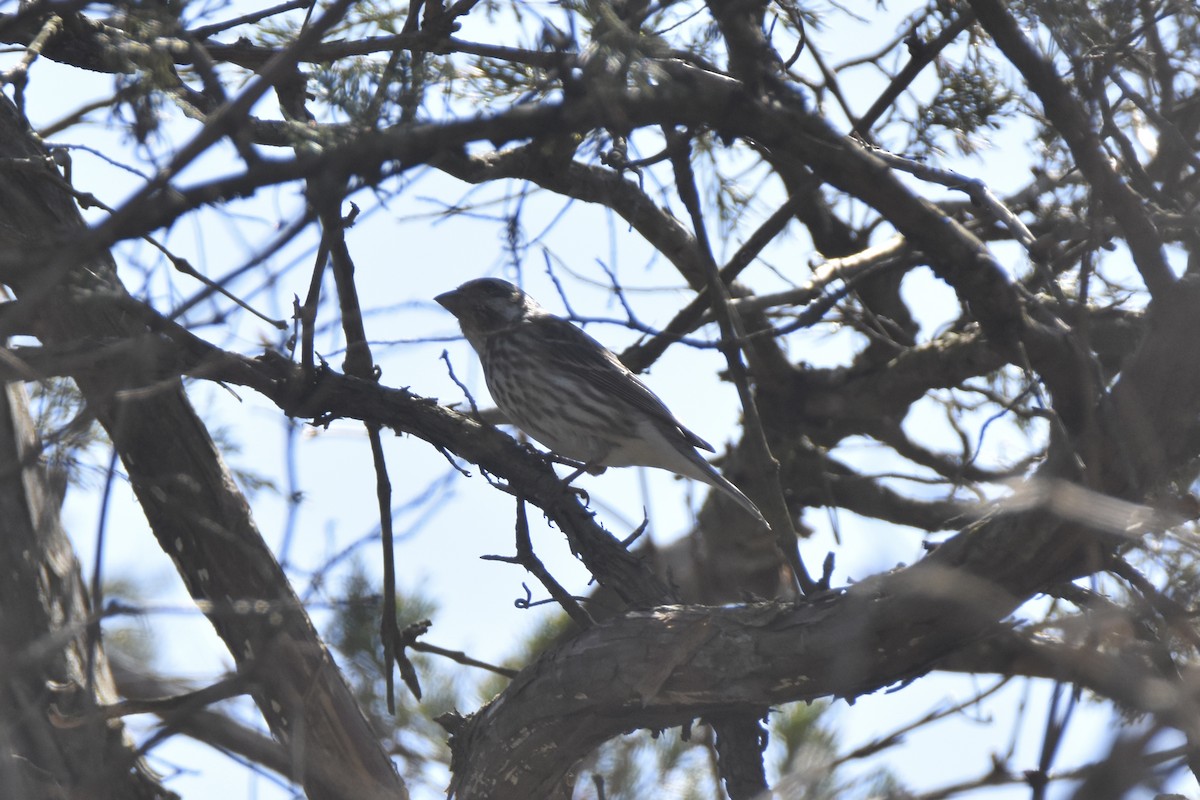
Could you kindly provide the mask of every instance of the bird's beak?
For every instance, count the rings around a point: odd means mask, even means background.
[[[452,290],[438,295],[433,299],[453,314],[456,314],[456,309],[461,308],[461,296],[457,290]]]

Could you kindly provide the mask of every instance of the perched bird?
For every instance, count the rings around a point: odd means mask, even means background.
[[[576,461],[593,471],[604,467],[643,466],[661,468],[711,485],[729,496],[765,526],[769,527],[758,508],[739,489],[718,473],[694,448],[713,451],[713,447],[683,425],[662,401],[608,349],[570,322],[550,313],[516,286],[500,279],[484,278],[470,281],[434,298],[458,319],[463,333],[481,359],[486,383],[496,404],[516,426],[560,456]]]

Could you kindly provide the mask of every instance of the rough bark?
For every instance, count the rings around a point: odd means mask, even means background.
[[[935,663],[986,635],[1024,600],[1060,582],[1103,569],[1105,556],[1118,544],[1111,535],[1041,511],[995,515],[970,526],[919,563],[793,607],[779,604],[734,608],[673,607],[628,616],[586,632],[524,670],[507,690],[456,730],[454,740],[456,797],[516,798],[536,795],[564,778],[576,760],[604,740],[635,727],[670,727],[701,716],[759,709],[760,704],[861,694],[922,675]],[[1200,363],[1179,343],[1200,337],[1200,281],[1188,279],[1152,306],[1150,330],[1113,390],[1094,411],[1096,422],[1083,434],[1093,440],[1062,443],[1041,474],[1048,479],[1074,469],[1074,452],[1089,453],[1088,480],[1100,492],[1139,501],[1152,498],[1172,481],[1192,479],[1200,403]]]
[[[1019,513],[998,512],[969,526],[918,564],[803,603],[731,607],[673,606],[633,613],[587,631],[531,664],[500,696],[454,731],[454,791],[459,798],[537,797],[568,780],[573,765],[599,743],[636,727],[662,728],[710,715],[757,714],[765,705],[828,696],[854,696],[921,675],[939,661],[985,636],[1026,598],[1066,580],[1104,568],[1105,557],[1118,543],[1107,530],[1089,530],[1079,521],[1036,510]],[[1137,501],[1151,500],[1172,481],[1189,479],[1200,413],[1200,364],[1178,343],[1200,337],[1200,282],[1188,278],[1150,308],[1146,337],[1128,361],[1110,396],[1101,398],[1078,440],[1058,442],[1040,475],[1047,479],[1076,476],[1077,453],[1088,453],[1086,482],[1102,493]],[[540,457],[497,430],[477,425],[426,399],[326,370],[315,383],[305,381],[295,366],[271,359],[257,361],[199,346],[188,369],[259,389],[291,414],[324,418],[345,417],[371,420],[449,448],[501,478],[548,513],[577,542],[590,547],[591,535],[580,535],[591,518]],[[638,574],[613,567],[600,550],[582,554],[594,572],[638,592]]]
[[[56,499],[39,460],[40,448],[23,386],[9,383],[0,392],[0,562],[5,568],[0,584],[0,796],[30,800],[84,796],[98,800],[164,800],[175,797],[146,766],[119,720],[104,720],[93,712],[118,699],[103,651],[98,645],[89,659],[90,603],[77,559],[60,525]]]

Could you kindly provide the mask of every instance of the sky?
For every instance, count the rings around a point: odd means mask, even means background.
[[[525,288],[553,311],[565,310],[545,269],[547,252],[560,274],[584,276],[568,282],[572,307],[590,317],[624,318],[607,289],[605,266],[618,274],[642,323],[661,326],[687,298],[677,279],[622,222],[594,209],[542,196],[517,197],[466,186],[434,172],[406,175],[404,192],[363,216],[347,236],[365,299],[376,313],[366,319],[386,383],[449,403],[464,402],[440,355],[446,350],[456,374],[479,399],[486,396],[477,361],[433,296],[475,276],[503,274],[512,257],[499,219],[521,205],[525,233],[520,253]],[[385,447],[395,493],[398,585],[436,597],[440,606],[427,641],[487,660],[502,660],[554,613],[548,606],[526,610],[513,605],[531,579],[515,566],[481,560],[483,554],[511,554],[513,507],[510,497],[490,489],[476,469],[464,477],[428,444],[410,437],[386,436]],[[295,487],[304,494],[299,519],[286,553],[289,566],[302,577],[378,527],[368,442],[360,424],[340,420],[324,431],[301,425],[294,443]],[[1015,748],[1014,765],[1035,768],[1049,685],[1013,684],[990,703],[913,734],[881,759],[913,788],[934,788],[986,772],[992,752]],[[194,611],[169,559],[158,550],[126,485],[116,486],[103,558],[105,576],[135,580],[154,600],[147,622],[161,646],[160,671],[204,683],[217,679],[232,663],[204,618]],[[165,244],[216,278],[251,258],[303,201],[293,186],[240,203],[233,218],[206,212],[159,234]],[[631,531],[646,507],[654,540],[664,544],[684,533],[706,490],[660,472],[629,469],[581,479],[607,527]],[[735,436],[739,411],[733,386],[712,380],[721,358],[715,352],[676,347],[645,378],[682,421],[718,446]],[[275,407],[247,391],[191,383],[188,391],[204,419],[218,422],[242,450],[225,454],[232,467],[280,477],[290,433]],[[994,678],[939,676],[835,706],[833,716],[847,751],[920,717],[931,708],[962,702]],[[801,545],[807,563],[819,564],[831,547],[834,521],[841,539],[835,585],[915,561],[922,555],[922,536],[842,513],[834,520],[814,511],[805,520],[819,532]],[[271,798],[288,796],[287,791],[233,766],[222,756],[177,737],[155,752],[156,768],[185,767],[168,785],[184,797]],[[137,178],[92,152],[145,153],[103,115],[53,140],[73,147],[74,184],[114,206],[138,184]],[[41,61],[31,69],[27,113],[38,127],[91,99],[111,93],[113,80]],[[230,287],[272,317],[287,318],[292,295],[305,293],[313,244],[310,237]],[[1073,766],[1096,755],[1114,726],[1108,710],[1085,701],[1055,766]],[[71,489],[63,517],[83,564],[93,561],[99,492]],[[554,530],[536,525],[533,544],[553,574],[575,594],[587,593],[587,576]],[[921,270],[904,287],[919,303],[926,337],[956,313],[951,291]],[[987,155],[1007,150],[1003,135],[977,159],[949,159],[947,165],[984,179],[999,194],[1023,184],[1024,175]],[[243,314],[235,326],[200,330],[223,347],[251,353],[282,338],[271,327]],[[283,549],[288,506],[281,495],[261,491],[251,496],[255,519],[269,544]],[[843,363],[857,342],[842,330],[822,329],[796,357],[817,365]],[[134,269],[122,269],[128,286],[166,311],[199,286],[172,296],[158,271],[145,288]],[[815,259],[794,231],[766,254],[774,267],[795,271]],[[842,34],[861,53],[896,30],[879,16]],[[905,421],[914,434],[936,442],[950,431],[929,404]],[[226,173],[232,163],[221,149],[195,163],[180,179],[185,184]],[[637,336],[618,324],[591,324],[587,330],[617,352]],[[1014,459],[1022,452],[1021,440],[997,428],[984,455]],[[838,451],[850,463],[871,464],[880,451],[851,443]],[[378,548],[372,541],[356,551],[370,574],[379,575]],[[153,253],[145,245],[121,248],[125,263],[150,263]],[[746,276],[765,292],[784,284],[761,267]],[[325,335],[316,346],[336,367],[341,361],[336,338]],[[438,218],[445,205],[484,201],[473,213]],[[1020,788],[989,790],[972,795],[1000,800],[1029,796]],[[766,190],[749,213],[769,214],[776,199]],[[189,129],[184,123],[164,132],[178,145]],[[466,29],[461,36],[490,42],[489,30]],[[416,797],[441,797],[435,786],[421,787]],[[278,278],[271,290],[262,289],[267,270]],[[150,720],[130,722],[144,732]]]

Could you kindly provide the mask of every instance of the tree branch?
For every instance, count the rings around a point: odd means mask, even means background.
[[[1083,174],[1099,194],[1123,230],[1135,263],[1146,286],[1154,297],[1160,297],[1174,286],[1175,280],[1166,262],[1161,240],[1145,209],[1145,202],[1112,167],[1090,122],[1088,115],[1059,75],[1053,64],[1041,56],[999,0],[969,0],[978,18],[1004,54],[1023,75],[1032,91],[1041,99],[1044,113],[1066,142]]]

